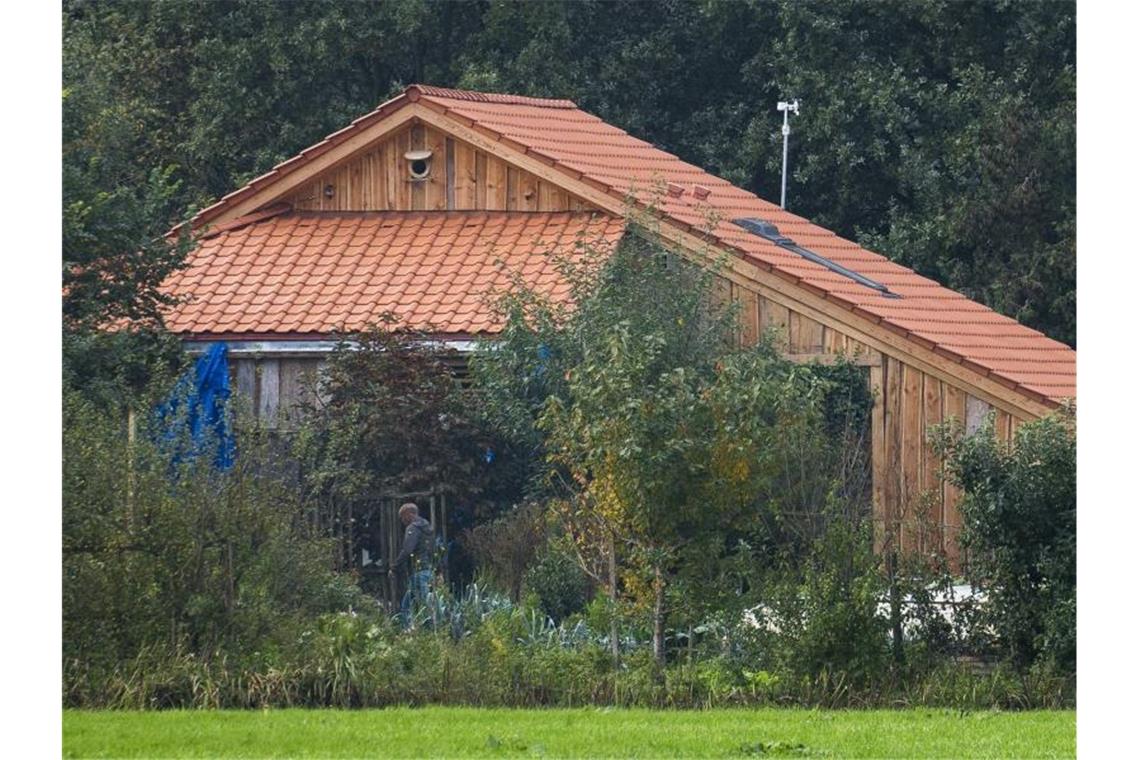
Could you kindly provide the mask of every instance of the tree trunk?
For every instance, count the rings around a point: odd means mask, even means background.
[[[610,626],[610,643],[612,659],[615,666],[620,663],[620,649],[618,637],[617,602],[617,572],[616,549],[614,538],[612,532],[608,535],[608,589],[611,603]]]
[[[664,597],[665,585],[663,572],[660,565],[655,565],[654,570],[654,597],[653,620],[653,655],[656,662],[659,666],[664,664],[664,626],[665,606]]]

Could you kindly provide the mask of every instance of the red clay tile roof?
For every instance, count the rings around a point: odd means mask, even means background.
[[[794,276],[832,299],[865,310],[869,315],[902,329],[928,347],[932,344],[1028,390],[1055,400],[1076,396],[1076,351],[910,270],[677,158],[561,100],[522,104],[483,93],[478,96],[419,85],[421,99],[439,105],[448,113],[475,123],[554,161],[556,167],[599,183],[616,196],[624,197],[631,192],[654,203],[669,219],[703,231],[710,209],[721,218],[711,231],[713,238],[754,260]],[[777,225],[780,232],[801,246],[886,285],[904,298],[890,299],[752,234],[731,222],[742,217],[759,217]],[[678,198],[658,189],[671,182],[687,190]],[[711,191],[705,201],[694,199],[693,186],[702,184]]]
[[[500,323],[486,295],[510,288],[512,273],[555,298],[568,298],[568,288],[548,254],[553,248],[572,255],[579,240],[612,249],[625,231],[625,220],[597,213],[433,212],[293,213],[279,211],[276,216],[259,213],[206,238],[191,252],[187,268],[169,277],[163,288],[189,300],[168,312],[167,325],[173,332],[201,336],[221,334],[272,335],[318,335],[363,329],[390,313],[398,318],[397,327],[426,328],[440,335],[474,335],[498,331]]]
[[[409,102],[419,101],[513,147],[546,161],[570,178],[583,181],[620,199],[632,193],[643,200],[651,199],[668,222],[694,232],[704,232],[710,211],[721,220],[710,230],[714,241],[763,267],[853,311],[872,322],[883,324],[923,346],[1020,390],[1032,398],[1057,400],[1076,396],[1076,351],[891,261],[700,169],[578,109],[571,101],[461,91],[414,84],[402,94],[195,216],[194,225],[201,225],[244,198]],[[781,233],[798,244],[885,285],[904,298],[891,299],[748,232],[731,222],[742,217],[760,218],[777,225]],[[669,187],[670,182],[685,189],[680,195],[656,190]],[[708,190],[706,198],[694,197],[698,186]]]

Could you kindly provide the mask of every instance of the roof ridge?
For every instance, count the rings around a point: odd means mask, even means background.
[[[543,98],[503,93],[492,93],[441,87],[421,84],[412,84],[406,88],[405,93],[413,100],[417,100],[419,95],[465,101],[493,103],[512,105],[523,105],[546,108],[567,109],[577,109],[576,102],[566,99]]]

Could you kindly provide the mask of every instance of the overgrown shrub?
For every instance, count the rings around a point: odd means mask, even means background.
[[[570,615],[581,612],[590,600],[591,586],[576,560],[561,541],[551,541],[527,570],[523,580],[525,594],[532,595],[538,608],[557,623]]]
[[[753,612],[757,624],[758,665],[802,679],[815,679],[827,674],[841,674],[861,688],[886,678],[889,665],[889,621],[880,608],[888,590],[878,557],[873,552],[868,522],[851,522],[835,519],[812,545],[809,554],[802,563],[791,562],[760,579],[762,605]]]
[[[520,600],[524,580],[527,570],[548,539],[548,530],[542,504],[528,503],[511,510],[506,511],[494,519],[466,531],[461,539],[464,546],[475,559],[478,570],[482,577],[504,591],[515,601]]]
[[[1072,703],[1072,681],[1043,674],[1020,675],[1002,667],[984,674],[950,664],[909,679],[862,682],[841,670],[823,670],[815,675],[766,670],[730,652],[658,665],[644,639],[615,667],[605,638],[581,622],[556,626],[535,610],[510,605],[504,598],[469,591],[462,598],[445,602],[440,618],[463,619],[458,637],[449,621],[436,629],[426,625],[405,633],[389,618],[374,611],[327,613],[309,618],[275,649],[241,657],[221,650],[206,657],[180,646],[150,645],[85,691],[74,690],[66,696],[72,706],[131,708],[366,707],[396,705],[445,704],[516,707],[606,705],[629,707],[713,707],[737,705],[786,705],[844,707],[923,705],[963,709],[1059,707]]]
[[[63,649],[65,693],[81,694],[123,674],[126,663],[169,660],[226,658],[230,666],[283,645],[303,619],[325,612],[372,604],[347,578],[330,573],[330,543],[308,529],[296,493],[264,474],[273,469],[264,440],[251,430],[239,437],[237,463],[227,472],[215,472],[211,456],[172,463],[171,445],[162,438],[154,415],[141,415],[132,441],[125,410],[105,408],[75,393],[66,394],[63,409]]]
[[[306,421],[298,436],[296,452],[306,467],[305,486],[315,499],[343,502],[386,494],[442,488],[466,496],[477,492],[486,481],[485,452],[489,443],[446,362],[453,352],[429,340],[427,335],[393,331],[381,325],[344,338],[331,355],[310,395],[305,413]]]
[[[1073,419],[1064,412],[1019,426],[1012,446],[1000,441],[994,436],[993,415],[972,437],[945,425],[937,434],[938,449],[945,456],[951,480],[962,489],[963,540],[970,557],[969,571],[989,596],[988,618],[1007,657],[1021,669],[1040,661],[1068,674],[1076,668],[1076,437]]]

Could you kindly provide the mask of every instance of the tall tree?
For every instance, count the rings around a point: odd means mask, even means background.
[[[181,183],[174,197],[180,209],[202,206],[340,127],[412,81],[575,99],[586,110],[767,198],[776,198],[780,168],[778,98],[799,97],[805,108],[794,124],[789,195],[791,209],[1071,344],[1075,341],[1075,10],[1073,2],[902,0],[811,2],[772,1],[552,2],[397,0],[383,3],[213,2],[93,3],[73,0],[64,7],[65,86],[98,81],[109,108],[130,116],[134,137],[105,147],[147,168],[175,166],[168,179]]]

